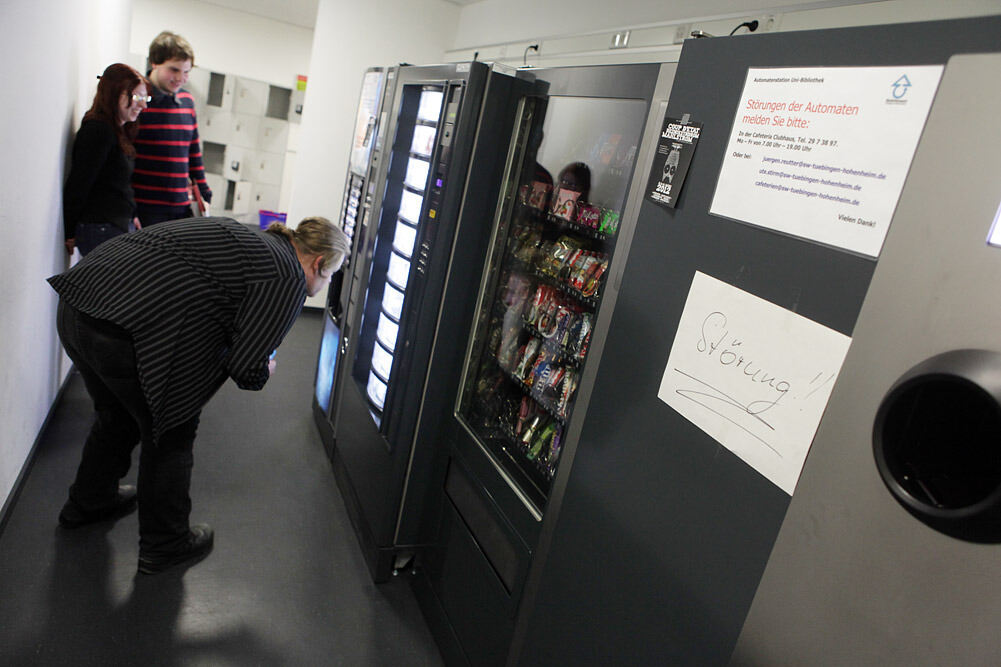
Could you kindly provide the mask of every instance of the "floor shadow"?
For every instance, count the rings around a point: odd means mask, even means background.
[[[182,623],[182,613],[186,608],[185,567],[178,567],[155,576],[134,574],[130,579],[114,561],[114,551],[108,535],[112,522],[71,531],[56,528],[54,538],[55,557],[49,569],[50,577],[45,593],[45,616],[35,631],[27,633],[19,645],[2,651],[4,665],[70,665],[76,666],[137,665],[166,666],[200,664],[223,665],[284,665],[281,653],[247,625],[214,627],[209,618]],[[123,601],[119,592],[129,591]]]

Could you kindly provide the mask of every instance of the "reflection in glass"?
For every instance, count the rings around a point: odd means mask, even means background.
[[[377,338],[388,350],[395,350],[396,341],[398,333],[398,324],[389,319],[384,313],[380,313],[377,331]]]
[[[422,92],[419,105],[418,119],[423,121],[437,123],[439,116],[443,98],[443,92],[439,90],[426,90]]]
[[[407,167],[407,171],[405,179],[405,184],[416,190],[424,191],[430,166],[429,162],[418,158],[410,158]]]
[[[645,100],[550,96],[547,101],[527,102],[515,141],[505,198],[500,202],[491,257],[469,353],[459,407],[459,415],[485,448],[493,452],[529,497],[542,508],[557,468],[567,426],[571,420],[579,382],[586,363],[603,287],[614,250],[619,217],[624,206],[646,112]]]
[[[423,199],[420,195],[405,189],[402,194],[399,215],[408,221],[416,225],[418,223]]]
[[[410,268],[410,264],[408,260],[399,255],[394,252],[390,255],[389,265],[387,273],[388,278],[400,288],[406,288],[408,280]]]
[[[384,311],[397,320],[401,317],[404,299],[404,293],[394,288],[391,284],[387,284],[383,298],[382,305]]]
[[[641,100],[553,96],[549,101],[542,133],[544,138],[538,150],[537,162],[555,177],[569,164],[584,163],[590,171],[590,184],[589,201],[599,206],[621,211],[624,201],[646,113],[646,103]],[[560,183],[554,183],[554,189],[558,189]],[[556,197],[558,193],[554,191],[551,196]]]

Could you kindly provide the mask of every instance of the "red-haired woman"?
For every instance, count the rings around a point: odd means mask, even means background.
[[[135,152],[132,142],[137,131],[136,119],[148,102],[148,81],[138,72],[128,65],[117,63],[108,67],[101,76],[91,108],[85,115],[74,142],[70,172],[64,190],[65,246],[71,255],[75,246],[83,256],[106,239],[137,229],[138,222],[131,182]]]

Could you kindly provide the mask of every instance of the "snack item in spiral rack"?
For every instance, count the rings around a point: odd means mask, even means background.
[[[534,361],[540,346],[540,340],[533,337],[526,345],[523,355],[519,364],[514,373],[517,378],[524,381],[526,376]]]
[[[571,401],[577,388],[577,375],[572,371],[568,371],[564,379],[558,405],[558,410],[561,415],[566,416]]]
[[[571,286],[580,291],[584,288],[586,277],[591,269],[598,260],[594,255],[588,254],[577,270],[578,271],[572,272],[570,282]]]
[[[528,460],[534,460],[543,449],[548,450],[557,427],[555,421],[550,421],[536,436],[527,455]]]
[[[602,213],[599,207],[589,203],[580,203],[578,206],[577,223],[588,228],[597,229],[600,223]]]
[[[603,213],[599,227],[599,231],[606,234],[614,234],[618,229],[620,217],[619,212],[607,208]]]
[[[532,191],[532,186],[528,184],[524,184],[520,186],[518,194],[518,202],[523,205],[527,205],[529,200],[530,195]]]
[[[531,185],[531,190],[528,196],[528,206],[541,210],[546,210],[549,200],[549,196],[552,190],[553,185],[534,180]]]
[[[562,440],[562,429],[558,428],[554,434],[548,451],[545,455],[546,471],[551,478],[555,471],[560,452]]]
[[[554,278],[558,278],[565,265],[574,254],[579,247],[578,243],[569,236],[561,236],[547,251],[543,257],[542,263],[540,268],[543,273]]]
[[[570,189],[562,187],[558,189],[556,196],[553,201],[552,212],[554,215],[565,220],[570,221],[574,219],[578,201],[583,193]]]
[[[520,437],[522,443],[525,447],[529,447],[542,418],[541,415],[536,415],[530,422],[528,426],[524,429]]]
[[[599,287],[602,276],[607,269],[608,263],[608,259],[600,259],[590,267],[585,277],[583,286],[581,290],[582,295],[588,297],[595,295]]]
[[[575,344],[577,359],[583,361],[587,354],[593,326],[592,317],[589,313],[584,313],[582,320],[582,324],[578,339]]]

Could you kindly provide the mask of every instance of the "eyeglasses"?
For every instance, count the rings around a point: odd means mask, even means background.
[[[136,94],[132,94],[131,99],[133,103],[138,102],[143,102],[147,104],[151,102],[153,96],[141,96]]]

